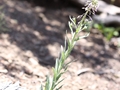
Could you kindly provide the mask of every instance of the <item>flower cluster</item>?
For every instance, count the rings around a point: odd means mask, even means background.
[[[82,8],[86,10],[84,11],[89,11],[90,13],[95,14],[96,10],[97,12],[98,4],[98,0],[90,0],[92,1],[87,1],[87,2],[84,8]]]

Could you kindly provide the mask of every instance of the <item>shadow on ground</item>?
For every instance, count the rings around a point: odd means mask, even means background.
[[[6,3],[4,2],[6,8],[4,12],[5,12],[5,17],[7,21],[10,31],[5,34],[8,34],[10,38],[9,39],[11,43],[11,44],[15,44],[21,49],[24,51],[28,51],[27,50],[31,51],[34,55],[36,57],[37,57],[40,63],[40,64],[54,66],[55,60],[58,54],[60,45],[63,45],[64,43],[64,38],[66,30],[67,28],[68,30],[67,23],[69,14],[73,13],[73,16],[75,12],[70,12],[72,11],[70,8],[69,12],[57,8],[57,9],[52,8],[52,9],[47,8],[43,7],[34,6],[34,8],[32,8],[30,4],[25,4],[28,2],[24,1],[23,2],[19,1],[15,1],[14,3],[8,2]],[[113,54],[111,49],[106,49],[106,46],[102,36],[97,38],[96,39],[97,36],[92,33],[90,37],[87,38],[88,41],[84,43],[84,40],[83,43],[84,45],[81,46],[82,41],[79,45],[75,46],[79,49],[74,49],[71,54],[73,57],[78,59],[78,62],[80,59],[80,62],[90,64],[90,66],[95,67],[98,65],[101,65],[106,66],[103,64],[107,64],[108,59],[113,58],[114,58]],[[92,41],[92,45],[89,45],[87,47],[87,43],[89,44],[89,42],[91,43]],[[42,5],[46,4],[44,3],[44,1]],[[53,50],[55,52],[50,52]],[[55,48],[51,47],[54,46]]]

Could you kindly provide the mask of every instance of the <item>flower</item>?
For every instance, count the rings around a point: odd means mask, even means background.
[[[92,1],[87,1],[87,2],[84,8],[82,8],[86,10],[84,11],[89,11],[90,13],[95,14],[96,10],[97,12],[98,4],[98,0],[90,0]]]

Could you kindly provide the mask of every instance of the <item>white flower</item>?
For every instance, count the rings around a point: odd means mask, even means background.
[[[93,14],[97,11],[98,5],[98,0],[90,0],[92,1],[87,1],[87,2],[84,9],[85,9],[85,11],[89,10],[89,12]]]

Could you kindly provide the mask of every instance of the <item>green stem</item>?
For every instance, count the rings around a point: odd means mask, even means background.
[[[76,37],[77,36],[79,32],[76,31],[73,38],[72,38],[69,48],[65,51],[62,52],[65,53],[66,53],[64,58],[60,57],[60,60],[64,61],[62,63],[60,62],[58,63],[62,65],[57,65],[61,67],[59,69],[56,73],[60,73],[62,69],[63,66],[61,66],[65,63],[64,62],[70,54],[70,53],[72,50],[75,44],[74,45]],[[86,17],[89,11],[90,10],[87,10],[82,19],[79,26],[76,28],[76,30],[81,28],[82,24],[83,24]],[[53,79],[52,86],[50,90],[53,90],[55,86],[56,82],[57,84],[56,78],[58,77],[55,77],[55,76],[55,72],[53,77],[54,77]],[[68,51],[67,53],[65,52]],[[59,80],[59,79],[58,78],[58,80]]]

